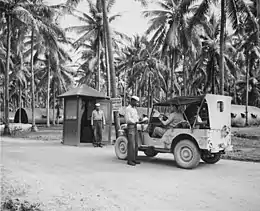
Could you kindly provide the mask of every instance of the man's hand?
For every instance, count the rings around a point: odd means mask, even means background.
[[[105,125],[103,123],[102,125],[102,129],[104,129]]]
[[[95,126],[93,124],[92,127],[93,131],[95,128]]]

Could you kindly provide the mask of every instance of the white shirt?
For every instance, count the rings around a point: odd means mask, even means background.
[[[127,124],[134,124],[138,122],[139,120],[139,116],[136,108],[131,106],[132,105],[128,105],[126,108],[125,113],[125,120]]]

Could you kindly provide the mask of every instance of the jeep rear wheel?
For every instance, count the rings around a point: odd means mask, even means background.
[[[218,162],[221,158],[221,153],[214,153],[210,154],[202,153],[201,158],[204,162],[210,164],[214,164]]]
[[[200,152],[198,148],[191,140],[185,139],[180,141],[176,144],[176,145],[174,149],[174,156],[177,166],[178,166],[185,169],[192,169],[198,166],[198,165],[200,161]]]
[[[127,143],[128,141],[126,137],[125,136],[121,136],[117,138],[115,144],[115,152],[118,159],[125,160],[127,157]]]

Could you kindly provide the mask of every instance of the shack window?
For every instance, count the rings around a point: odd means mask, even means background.
[[[66,115],[65,115],[67,120],[73,120],[77,119],[77,102],[76,104],[75,100],[68,100],[67,98],[66,103]]]
[[[224,110],[224,105],[223,101],[218,101],[217,104],[217,108],[219,112],[223,112]]]

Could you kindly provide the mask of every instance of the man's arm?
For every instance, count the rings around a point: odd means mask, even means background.
[[[170,124],[174,119],[174,114],[170,114],[169,118],[165,121],[164,121],[161,119],[160,119],[163,125],[166,126]]]

